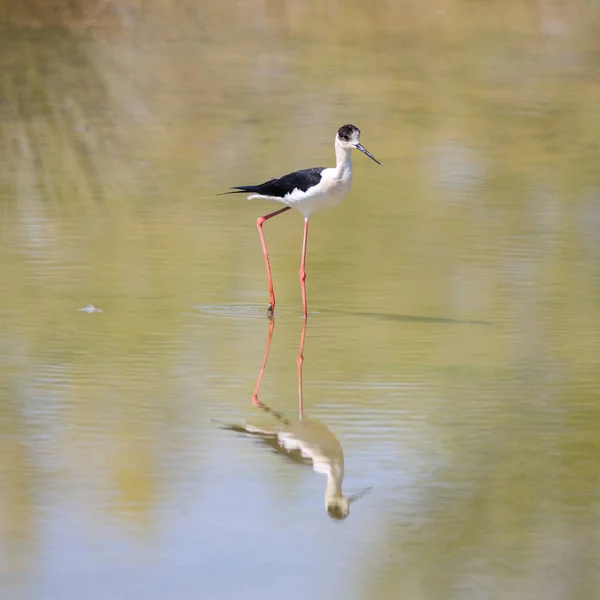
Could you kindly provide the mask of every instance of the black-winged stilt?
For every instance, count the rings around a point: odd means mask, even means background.
[[[247,199],[260,199],[273,200],[283,203],[285,207],[257,219],[257,226],[262,246],[269,283],[270,301],[267,311],[268,316],[273,314],[275,306],[275,298],[269,259],[262,226],[265,221],[292,208],[297,209],[304,217],[304,231],[300,272],[300,278],[303,306],[303,316],[307,318],[307,307],[305,282],[306,276],[305,264],[309,217],[315,212],[336,206],[344,199],[351,189],[352,179],[352,171],[351,150],[358,149],[378,164],[382,165],[360,144],[360,130],[351,123],[339,128],[335,138],[336,167],[332,168],[318,167],[296,171],[258,185],[238,186],[232,187],[232,191],[225,194],[242,193],[250,193]]]

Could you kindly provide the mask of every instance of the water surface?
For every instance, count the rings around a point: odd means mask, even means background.
[[[600,59],[598,10],[591,3],[455,2],[396,3],[226,2],[126,2],[64,15],[18,10],[2,25],[0,99],[0,575],[3,599],[189,598],[317,598],[594,599],[599,596],[600,316]],[[304,410],[335,433],[345,452],[347,492],[374,486],[341,523],[328,519],[323,500],[325,478],[249,440],[219,429],[210,418],[239,423],[259,417],[251,399],[267,339],[267,284],[254,220],[276,206],[217,194],[232,185],[258,182],[298,168],[332,164],[334,132],[347,121],[361,127],[363,144],[385,165],[381,169],[359,153],[352,193],[340,208],[312,218],[307,269],[309,316],[304,354]],[[303,219],[291,211],[265,224],[278,300],[275,331],[259,397],[277,410],[295,415],[298,400],[296,360],[302,327],[298,274]],[[79,311],[90,304],[103,312]]]

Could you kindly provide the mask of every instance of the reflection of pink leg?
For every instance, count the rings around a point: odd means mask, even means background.
[[[253,404],[258,406],[262,404],[258,399],[258,394],[266,366],[267,361],[271,343],[274,329],[274,320],[271,320],[269,324],[269,331],[265,350],[262,364],[256,384],[254,392],[252,396],[252,400]]]
[[[305,339],[307,322],[306,319],[303,322],[299,351],[297,360],[298,374],[299,407],[298,409],[299,419],[303,419],[303,390],[302,377],[303,354]]]
[[[307,239],[308,231],[308,219],[309,218],[305,217],[304,231],[302,251],[301,263],[299,275],[300,279],[303,307],[303,315],[306,320],[307,317],[307,311],[306,288],[305,284],[306,274],[305,266],[306,256]]]
[[[270,303],[267,310],[267,315],[272,315],[275,308],[275,299],[270,264],[267,250],[266,243],[262,229],[262,226],[265,221],[291,209],[288,206],[257,219],[256,223],[260,238],[264,256],[268,278],[270,297]]]

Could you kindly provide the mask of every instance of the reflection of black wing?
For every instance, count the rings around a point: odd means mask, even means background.
[[[290,450],[281,445],[277,433],[265,431],[258,428],[226,423],[212,419],[212,420],[220,423],[220,428],[249,436],[265,445],[269,447],[277,453],[286,456],[294,462],[305,465],[312,465],[312,460],[303,456],[300,449],[296,449]]]
[[[242,186],[236,186],[232,188],[234,191],[227,193],[253,193],[261,195],[283,198],[297,189],[304,192],[320,183],[321,179],[321,174],[325,167],[316,167],[297,171],[287,174],[279,178],[273,179],[258,185]]]

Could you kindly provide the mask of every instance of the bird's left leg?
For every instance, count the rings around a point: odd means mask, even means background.
[[[307,317],[307,310],[306,287],[305,283],[306,277],[306,272],[305,268],[306,256],[307,241],[308,231],[308,217],[305,217],[304,228],[302,251],[301,263],[299,272],[301,289],[302,294],[303,308],[303,315],[306,320]]]

